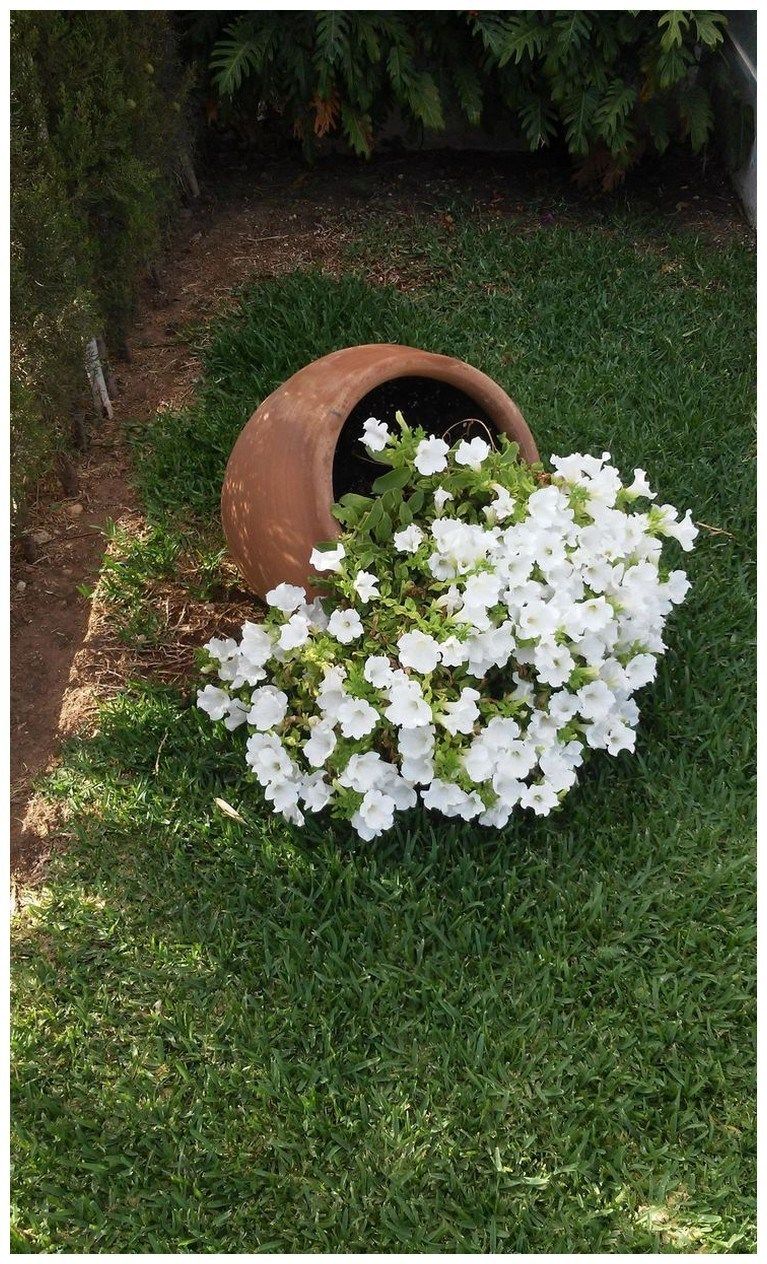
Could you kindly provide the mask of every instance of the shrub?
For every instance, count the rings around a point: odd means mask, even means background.
[[[310,154],[321,137],[339,132],[358,155],[369,155],[379,127],[395,106],[412,127],[440,131],[448,108],[458,108],[472,127],[511,120],[532,150],[562,139],[583,175],[611,186],[648,146],[661,152],[678,136],[697,150],[708,140],[713,120],[709,92],[700,71],[707,56],[721,44],[725,16],[709,11],[571,11],[426,12],[404,13],[333,11],[243,13],[217,34],[210,61],[215,85],[224,99],[238,98],[247,111],[284,115]],[[195,28],[198,40],[211,39],[211,24]]]
[[[116,339],[123,337],[141,272],[154,255],[174,196],[175,169],[185,137],[183,109],[188,83],[178,67],[166,15],[155,13],[56,11],[23,11],[13,14],[11,33],[11,174],[12,476],[14,504],[21,507],[28,485],[44,472],[66,429],[63,423],[84,385],[83,339],[103,330]]]

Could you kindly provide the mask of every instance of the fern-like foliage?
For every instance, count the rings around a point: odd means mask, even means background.
[[[562,141],[586,175],[611,187],[648,146],[662,152],[676,136],[697,150],[707,142],[714,121],[705,72],[723,38],[726,16],[716,11],[568,10],[360,12],[358,11],[246,11],[227,23],[210,54],[211,79],[221,96],[245,110],[277,115],[288,120],[310,156],[319,137],[341,134],[356,154],[369,155],[381,124],[396,110],[411,129],[441,130],[449,113],[462,115],[472,127],[511,120],[532,150]]]

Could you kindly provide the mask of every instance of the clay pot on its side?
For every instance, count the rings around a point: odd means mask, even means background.
[[[222,493],[222,522],[231,555],[246,582],[261,597],[281,581],[302,585],[311,591],[318,578],[308,565],[313,546],[338,535],[341,528],[330,512],[333,502],[349,488],[333,486],[333,468],[339,436],[354,407],[376,388],[399,378],[431,379],[449,385],[467,397],[464,417],[480,416],[519,444],[521,458],[533,463],[539,458],[535,442],[518,407],[491,378],[460,360],[403,346],[377,343],[340,350],[311,363],[288,379],[261,404],[239,435],[228,462]],[[420,420],[415,416],[405,418],[416,426]]]

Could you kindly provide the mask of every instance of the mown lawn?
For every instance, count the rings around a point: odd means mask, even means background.
[[[375,845],[323,822],[299,832],[264,815],[258,791],[244,780],[240,736],[218,735],[192,705],[194,681],[184,694],[139,683],[106,710],[96,738],[72,745],[49,789],[67,803],[71,843],[16,924],[14,1064],[15,1250],[42,1252],[654,1252],[753,1250],[754,996],[753,750],[754,742],[754,295],[751,251],[618,212],[601,226],[524,230],[459,215],[452,232],[425,221],[369,225],[340,280],[308,271],[258,283],[212,335],[200,403],[181,416],[161,417],[141,436],[139,463],[148,514],[161,538],[213,538],[222,469],[235,435],[261,397],[307,360],[356,341],[404,341],[465,357],[495,376],[519,401],[543,452],[610,450],[622,470],[642,465],[666,498],[706,524],[689,565],[694,590],[669,627],[670,651],[645,699],[637,758],[597,759],[554,817],[521,820],[500,834],[416,814]],[[370,262],[383,253],[414,286],[405,294],[366,281]],[[219,796],[243,816],[243,825],[214,805]]]

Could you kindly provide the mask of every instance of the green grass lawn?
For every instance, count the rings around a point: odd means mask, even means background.
[[[139,683],[106,710],[96,737],[71,745],[49,788],[68,805],[71,842],[16,925],[14,1062],[15,1249],[39,1252],[724,1252],[753,1250],[754,986],[753,764],[754,722],[754,259],[745,245],[716,243],[620,213],[602,225],[519,231],[463,214],[451,233],[424,221],[369,225],[340,280],[308,271],[258,283],[212,334],[200,402],[183,415],[159,417],[140,438],[140,470],[149,517],[165,543],[180,534],[210,551],[223,466],[237,432],[264,394],[306,362],[341,345],[378,340],[409,342],[469,359],[498,379],[519,402],[544,454],[609,449],[623,471],[643,465],[662,496],[706,524],[689,565],[694,589],[669,626],[670,651],[644,701],[637,757],[595,757],[560,811],[548,819],[523,818],[500,834],[417,813],[372,845],[324,822],[299,831],[269,817],[243,772],[241,735],[218,734],[194,708],[192,695]],[[382,251],[412,283],[406,294],[367,282],[368,267]],[[158,554],[137,549],[130,566],[132,614]],[[214,804],[218,796],[242,814],[241,824]]]

